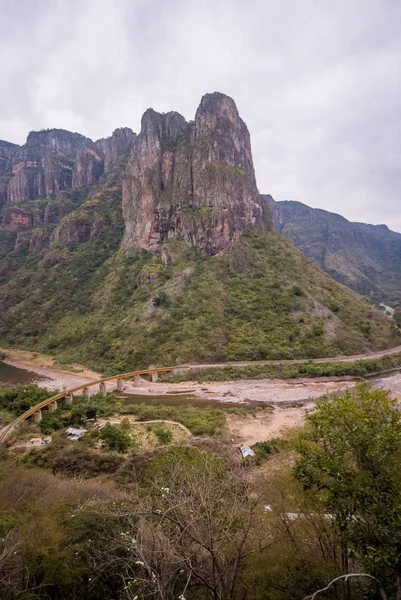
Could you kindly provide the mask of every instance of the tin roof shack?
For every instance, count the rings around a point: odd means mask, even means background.
[[[243,458],[244,459],[248,457],[253,457],[255,456],[255,452],[248,446],[246,445],[242,445],[240,448],[241,453]]]
[[[73,441],[77,441],[81,436],[89,432],[88,431],[87,429],[76,429],[71,427],[66,429],[66,432],[69,440]]]
[[[40,437],[36,437],[38,438],[31,438],[30,443],[31,446],[38,446],[42,445],[42,438]]]

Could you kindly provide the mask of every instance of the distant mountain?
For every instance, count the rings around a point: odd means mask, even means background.
[[[337,281],[351,288],[374,302],[386,302],[393,306],[401,304],[401,234],[392,231],[385,225],[372,225],[349,221],[340,215],[319,209],[315,209],[295,201],[286,201],[276,202],[269,196],[263,196],[270,206],[273,212],[274,229],[286,237],[307,257]]]
[[[257,191],[249,133],[232,99],[218,92],[204,95],[193,121],[188,122],[176,112],[160,114],[149,108],[144,114],[138,136],[130,128],[117,129],[111,137],[95,142],[76,133],[55,129],[30,133],[23,147],[0,142],[0,336],[2,344],[49,352],[62,361],[83,363],[105,372],[122,372],[153,363],[166,364],[194,361],[331,356],[385,348],[401,343],[401,336],[393,321],[323,273],[282,236],[274,232],[270,207]]]

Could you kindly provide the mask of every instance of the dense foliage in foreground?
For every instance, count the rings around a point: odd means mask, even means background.
[[[124,458],[114,453],[103,453],[103,460],[110,459],[109,470],[97,470],[96,463],[87,464],[86,482],[71,476],[72,470],[50,472],[37,466],[37,460],[23,460],[2,448],[0,464],[0,594],[2,599],[103,600],[141,599],[240,600],[300,600],[345,572],[363,570],[379,580],[354,579],[346,585],[341,581],[327,591],[325,598],[341,600],[379,599],[379,587],[389,600],[395,600],[399,586],[401,486],[398,464],[401,458],[401,424],[399,412],[386,392],[361,385],[354,392],[320,400],[298,441],[269,441],[256,447],[260,457],[256,461],[241,461],[239,454],[223,444],[206,440],[196,446],[181,446]],[[81,442],[72,447],[75,464],[85,460]]]

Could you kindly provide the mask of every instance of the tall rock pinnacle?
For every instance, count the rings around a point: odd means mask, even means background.
[[[260,199],[257,189],[253,165],[249,132],[239,115],[234,100],[222,94],[214,93],[204,95],[197,111],[194,123],[187,123],[182,116],[174,112],[160,114],[150,109],[143,114],[141,131],[135,140],[123,182],[123,210],[125,221],[124,244],[154,252],[160,250],[169,239],[179,237],[187,244],[211,256],[224,251],[250,227],[271,229],[270,215],[267,207]]]

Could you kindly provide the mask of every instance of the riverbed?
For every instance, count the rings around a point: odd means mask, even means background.
[[[190,382],[172,383],[162,382],[152,383],[143,377],[135,380],[126,380],[124,384],[124,396],[128,395],[132,402],[161,401],[179,404],[201,403],[206,404],[252,404],[273,406],[287,404],[299,405],[308,404],[324,394],[340,391],[350,386],[355,385],[357,381],[349,378],[317,379],[276,380],[272,379],[250,380],[241,380],[222,382],[200,383]],[[33,383],[53,391],[73,388],[95,380],[95,376],[91,378],[76,374],[47,367],[40,367],[25,364],[20,361],[6,360],[0,363],[0,383],[12,385]],[[107,392],[116,391],[116,381],[106,383]],[[97,386],[89,389],[90,395],[98,391]]]
[[[200,383],[190,382],[173,383],[161,382],[152,383],[145,378],[124,381],[124,391],[120,398],[133,403],[150,402],[176,404],[198,404],[211,405],[216,403],[236,405],[247,404],[277,406],[301,406],[311,404],[322,395],[341,391],[358,383],[358,379],[347,378],[308,378],[288,380],[268,379]],[[24,385],[32,383],[50,390],[65,390],[85,384],[101,377],[94,372],[92,377],[52,368],[24,364],[20,361],[6,360],[0,362],[0,384],[11,385]],[[401,402],[401,372],[397,372],[370,380],[373,385],[387,389]],[[116,380],[106,383],[107,392],[116,391]],[[98,393],[98,387],[89,388],[89,394]]]
[[[326,393],[339,392],[355,385],[359,380],[350,378],[326,378],[287,380],[247,380],[207,383],[184,382],[177,384],[163,382],[153,383],[144,378],[140,378],[135,381],[127,379],[124,383],[124,391],[117,393],[122,402],[138,404],[142,403],[203,406],[256,406],[273,407],[273,410],[240,416],[227,413],[227,422],[228,430],[233,439],[234,446],[243,443],[251,444],[282,435],[287,429],[302,425],[307,411],[313,408],[315,400]],[[100,374],[89,372],[93,377],[85,376],[48,367],[8,359],[0,363],[0,385],[25,385],[33,383],[52,391],[72,388],[99,379]],[[401,373],[397,372],[369,381],[373,385],[387,389],[401,402]],[[116,391],[116,381],[105,384],[108,392]],[[90,395],[98,392],[98,387],[89,388]],[[88,376],[88,371],[83,372]]]

